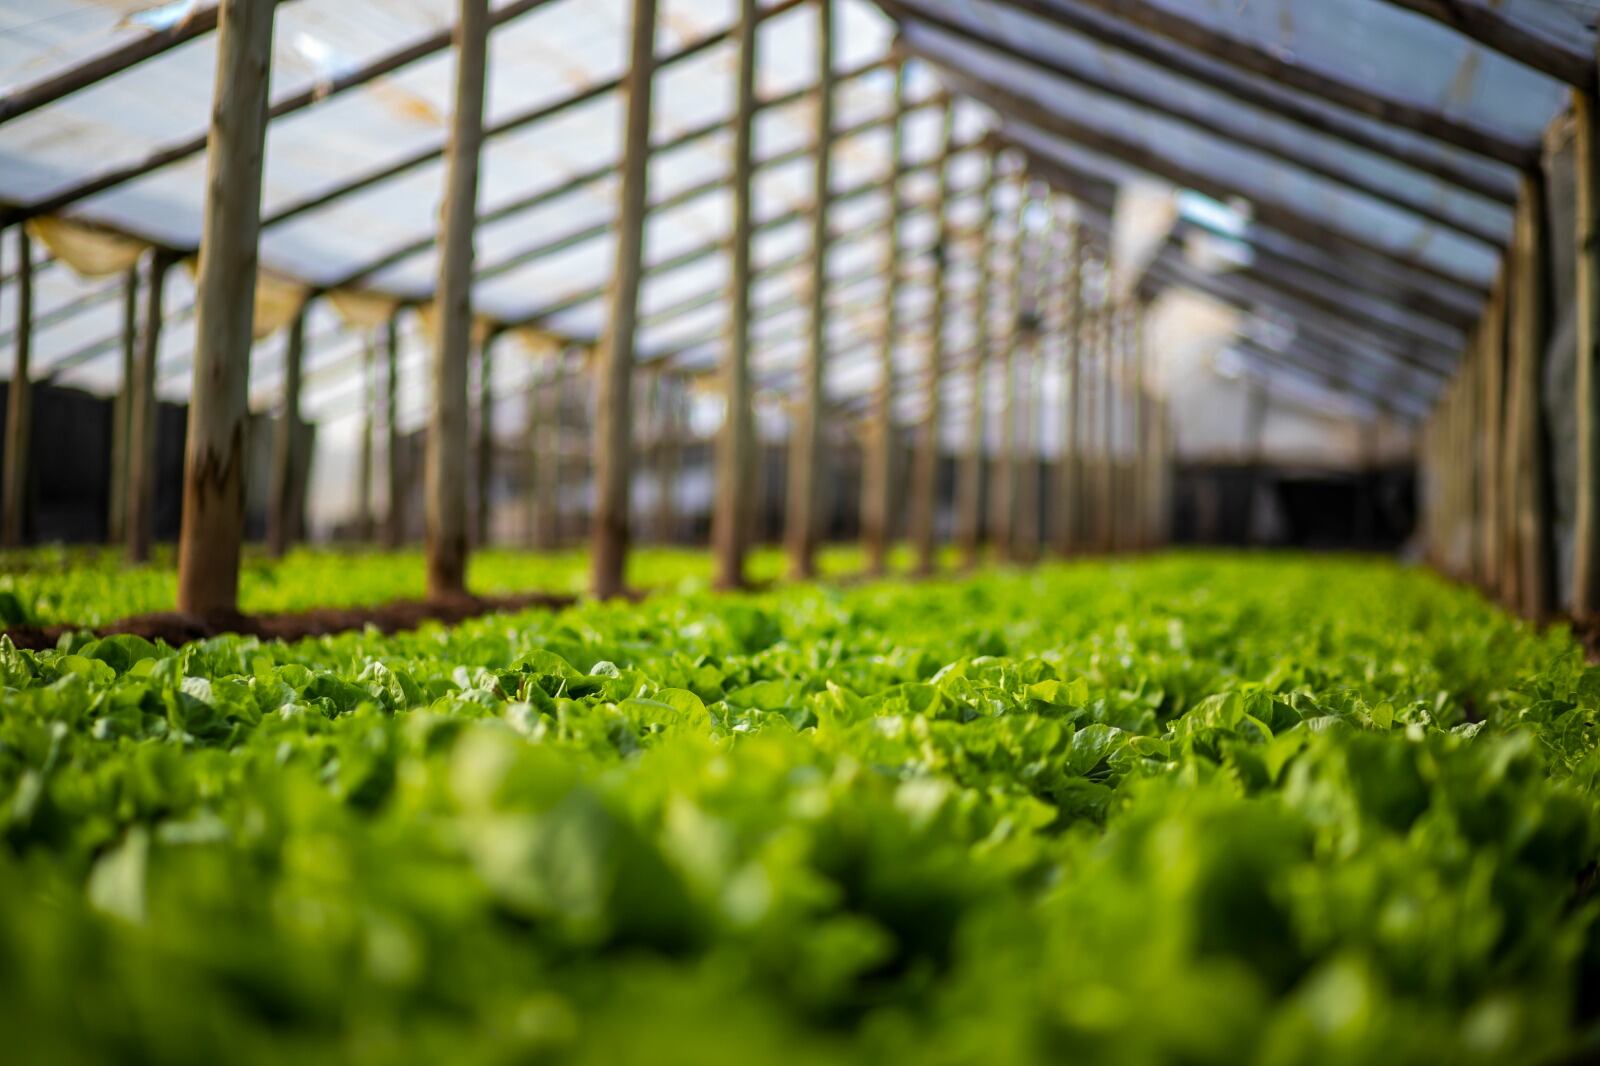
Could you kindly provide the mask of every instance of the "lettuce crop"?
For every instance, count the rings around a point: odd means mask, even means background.
[[[650,1062],[1564,1063],[1595,1055],[1600,963],[1593,884],[1600,842],[1595,731],[1600,679],[1565,632],[1538,633],[1430,574],[1371,560],[1174,555],[1129,562],[1065,564],[927,583],[789,587],[725,598],[688,588],[629,603],[499,616],[390,636],[359,632],[289,644],[225,637],[170,650],[133,637],[69,636],[52,652],[0,651],[0,1028],[8,1061],[45,1063]]]

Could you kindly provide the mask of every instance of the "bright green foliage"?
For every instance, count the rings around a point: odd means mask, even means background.
[[[172,610],[176,595],[176,572],[171,548],[158,552],[150,566],[125,567],[119,550],[53,547],[0,553],[0,627],[22,623],[99,626],[131,615]],[[240,609],[252,613],[294,612],[312,608],[369,606],[425,595],[425,563],[421,551],[369,552],[298,548],[279,561],[258,553],[247,554],[240,573]],[[469,589],[484,596],[538,591],[578,595],[587,589],[588,559],[581,552],[533,553],[501,549],[474,551],[469,561]],[[685,549],[647,548],[630,553],[627,580],[639,589],[691,591],[708,587],[713,572],[709,554]],[[840,576],[860,572],[863,556],[855,547],[829,546],[818,555],[823,576]],[[785,556],[775,549],[763,549],[750,553],[747,570],[752,581],[768,582],[783,578],[787,568]],[[890,559],[896,570],[909,571],[912,560],[908,547],[900,546]]]
[[[1424,573],[1358,560],[1173,556],[1134,563],[1072,565],[931,584],[788,588],[743,598],[661,594],[637,606],[592,604],[388,637],[358,633],[286,646],[223,638],[172,651],[129,638],[71,640],[40,656],[0,648],[0,1056],[16,1062],[883,1063],[1539,1063],[1595,1055],[1600,955],[1591,885],[1600,839],[1595,732],[1600,680],[1563,633],[1539,635]]]

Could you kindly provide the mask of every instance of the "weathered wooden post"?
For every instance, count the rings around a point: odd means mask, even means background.
[[[1145,472],[1143,444],[1144,440],[1145,340],[1145,309],[1137,292],[1130,297],[1129,349],[1130,377],[1127,402],[1129,456],[1127,460],[1126,490],[1128,516],[1123,546],[1124,550],[1143,550],[1147,545],[1145,531],[1147,524],[1145,509],[1147,494],[1144,489]]]
[[[995,480],[994,546],[996,559],[1001,562],[1016,562],[1017,489],[1017,361],[1019,348],[1024,344],[1027,328],[1024,320],[1025,294],[1030,285],[1028,262],[1031,247],[1024,228],[1028,202],[1025,176],[1020,168],[1013,176],[1016,198],[1008,283],[1008,321],[1001,376],[1002,399],[1000,419],[1000,441],[997,458],[998,474]]]
[[[994,201],[997,170],[997,149],[991,146],[985,154],[980,222],[978,275],[974,314],[975,333],[969,368],[971,398],[962,459],[958,472],[957,499],[958,536],[963,568],[970,570],[978,566],[982,536],[984,442],[986,415],[986,391],[991,343],[990,330],[991,315],[989,303],[994,288],[993,259],[996,251],[993,233],[997,214]]]
[[[286,338],[284,382],[279,414],[274,431],[267,538],[267,551],[275,558],[281,558],[296,534],[294,526],[296,468],[295,454],[300,425],[300,401],[307,306],[302,305],[289,324]]]
[[[1479,442],[1483,500],[1482,550],[1485,586],[1496,596],[1503,591],[1505,538],[1504,533],[1503,468],[1500,458],[1505,437],[1505,368],[1503,337],[1503,314],[1499,308],[1500,298],[1492,292],[1469,342],[1477,349],[1483,367],[1482,382],[1483,389],[1482,406],[1485,420]]]
[[[113,418],[111,444],[111,471],[108,502],[107,542],[111,544],[122,544],[125,540],[128,491],[131,412],[132,396],[138,345],[138,268],[136,262],[124,273],[121,361],[119,387],[113,401]]]
[[[1058,555],[1069,556],[1078,549],[1080,542],[1081,512],[1080,501],[1082,458],[1080,420],[1084,308],[1082,296],[1083,269],[1086,258],[1086,246],[1081,224],[1074,222],[1068,231],[1070,261],[1064,287],[1065,315],[1062,323],[1063,397],[1056,525],[1056,547]]]
[[[1015,370],[1017,413],[1011,463],[1015,513],[1011,534],[1010,561],[1031,564],[1037,561],[1041,522],[1039,432],[1041,414],[1039,366],[1043,339],[1046,333],[1045,310],[1042,293],[1048,288],[1054,266],[1050,254],[1050,233],[1047,224],[1028,239],[1033,248],[1032,270],[1024,276],[1025,287],[1021,296],[1019,340]],[[1048,218],[1048,195],[1033,194],[1042,218]]]
[[[894,360],[898,340],[901,261],[900,217],[905,206],[901,173],[904,163],[906,96],[904,61],[897,59],[894,70],[894,118],[891,133],[890,172],[887,178],[890,212],[884,268],[885,294],[882,335],[879,354],[879,378],[873,400],[866,446],[861,523],[866,571],[871,576],[885,575],[893,521],[893,487],[892,472],[894,443],[893,406],[896,383]]]
[[[549,369],[540,391],[540,406],[535,484],[537,546],[551,551],[560,544],[559,509],[560,503],[563,394],[568,354],[565,349],[558,349],[549,359]]]
[[[740,588],[745,584],[744,557],[747,546],[755,446],[748,352],[750,336],[750,272],[752,145],[758,10],[755,0],[740,0],[737,36],[738,59],[734,127],[734,150],[732,184],[733,212],[727,349],[722,370],[725,409],[722,429],[717,441],[715,501],[712,532],[716,587],[724,589]]]
[[[1485,572],[1482,542],[1484,504],[1480,467],[1481,450],[1478,444],[1483,429],[1482,406],[1483,395],[1480,377],[1480,362],[1477,353],[1469,347],[1463,354],[1457,369],[1462,394],[1463,416],[1465,427],[1462,460],[1466,507],[1467,549],[1466,572],[1470,579],[1482,584]]]
[[[817,93],[814,138],[815,157],[810,268],[808,342],[801,398],[791,435],[786,535],[790,576],[801,581],[815,577],[815,551],[819,533],[819,486],[826,397],[824,391],[827,348],[827,276],[834,83],[833,0],[816,0]]]
[[[520,454],[523,489],[522,502],[523,524],[523,546],[530,549],[540,548],[540,512],[539,454],[543,384],[539,369],[536,365],[527,382],[524,398],[525,417]]]
[[[660,418],[657,463],[658,492],[655,519],[656,540],[663,544],[675,543],[678,535],[677,501],[680,441],[679,436],[681,429],[678,409],[682,394],[681,381],[675,377],[670,378],[659,370],[661,397],[658,413]]]
[[[1514,444],[1520,470],[1517,531],[1522,613],[1528,618],[1541,622],[1550,613],[1552,590],[1550,531],[1546,485],[1546,455],[1542,422],[1543,358],[1547,327],[1547,259],[1544,226],[1544,183],[1541,175],[1524,174],[1518,208],[1510,290],[1512,356],[1520,382],[1518,434]]]
[[[1114,545],[1115,515],[1116,502],[1114,497],[1115,431],[1113,416],[1117,383],[1117,355],[1121,341],[1120,307],[1111,290],[1113,271],[1109,252],[1105,262],[1105,301],[1102,308],[1100,340],[1101,344],[1097,423],[1100,433],[1095,491],[1095,539],[1097,550],[1103,553],[1111,551]]]
[[[158,434],[158,410],[155,392],[157,366],[161,336],[165,279],[173,259],[160,250],[151,253],[145,298],[146,306],[136,365],[129,387],[129,462],[125,511],[125,543],[128,562],[138,564],[148,562],[154,531],[155,474]]]
[[[400,332],[398,320],[403,308],[397,306],[384,325],[385,369],[385,472],[387,503],[384,525],[384,546],[391,551],[399,548],[404,539],[405,512],[404,483],[400,438],[398,405]]]
[[[1585,622],[1600,614],[1600,382],[1595,365],[1600,358],[1600,146],[1597,142],[1596,98],[1592,89],[1574,91],[1574,175],[1576,202],[1576,373],[1574,390],[1576,406],[1576,504],[1574,524],[1572,587],[1572,614]],[[1495,387],[1492,381],[1485,384],[1491,396]],[[1492,583],[1498,576],[1497,572],[1490,574]]]
[[[491,502],[493,467],[493,360],[492,351],[499,334],[490,331],[483,339],[479,347],[478,370],[479,393],[477,403],[478,413],[475,455],[473,545],[478,548],[490,542]]]
[[[252,340],[262,168],[275,0],[220,0],[214,101],[206,154],[207,190],[197,280],[196,340],[186,449],[182,519],[178,549],[178,610],[202,614],[234,611],[237,600],[237,579],[244,518],[249,359]]]
[[[630,397],[647,187],[656,8],[656,0],[634,0],[629,68],[623,90],[626,98],[623,159],[609,317],[596,371],[596,408],[594,430],[595,507],[591,532],[591,593],[598,598],[614,597],[623,591],[625,560],[629,540],[630,450]]]
[[[1099,290],[1099,303],[1085,311],[1077,361],[1078,374],[1081,378],[1077,413],[1079,448],[1082,458],[1078,466],[1079,482],[1076,495],[1078,546],[1080,550],[1095,548],[1100,506],[1097,496],[1099,481],[1099,464],[1102,460],[1099,426],[1099,398],[1104,369],[1101,362],[1102,338],[1105,328],[1105,303],[1108,293],[1103,281]],[[1203,507],[1198,524],[1201,542],[1209,541],[1209,510]],[[1104,259],[1098,261],[1100,278],[1105,278]]]
[[[947,98],[942,107],[942,133],[937,175],[935,215],[937,236],[934,250],[933,305],[924,371],[924,408],[912,480],[911,532],[915,555],[915,573],[927,577],[937,569],[935,533],[943,379],[947,359],[945,334],[948,300],[947,268],[954,241],[947,203],[951,197],[951,153],[954,142],[954,104]]]
[[[32,423],[32,391],[30,360],[32,343],[33,267],[31,240],[24,226],[16,229],[19,260],[17,271],[17,303],[13,370],[8,388],[3,483],[3,497],[0,501],[0,545],[10,548],[21,547],[25,534]]]
[[[436,289],[436,335],[433,340],[432,397],[425,453],[427,596],[434,600],[459,598],[466,595],[468,447],[468,365],[472,336],[472,261],[482,124],[488,21],[488,0],[459,0],[455,37],[456,73]]]
[[[357,539],[364,544],[370,543],[373,535],[373,496],[374,460],[378,397],[376,378],[376,336],[369,331],[365,339],[362,356],[362,418],[358,465],[357,508],[355,531]]]

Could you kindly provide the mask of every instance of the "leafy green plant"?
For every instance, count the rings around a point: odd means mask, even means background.
[[[69,636],[51,653],[0,652],[0,1031],[16,1061],[885,1062],[1562,1062],[1595,1053],[1600,948],[1590,887],[1600,843],[1595,730],[1600,678],[1563,632],[1537,633],[1427,574],[1375,561],[1173,555],[1134,562],[1062,565],[918,584],[788,588],[717,598],[681,572],[682,592],[394,634],[352,633],[289,645],[226,637],[171,650],[130,637]]]

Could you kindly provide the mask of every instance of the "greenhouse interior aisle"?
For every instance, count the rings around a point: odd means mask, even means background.
[[[1580,1063],[1600,1057],[1600,350],[1599,0],[0,0],[0,350],[7,349],[0,471],[0,1057],[31,1063],[399,1062]]]

